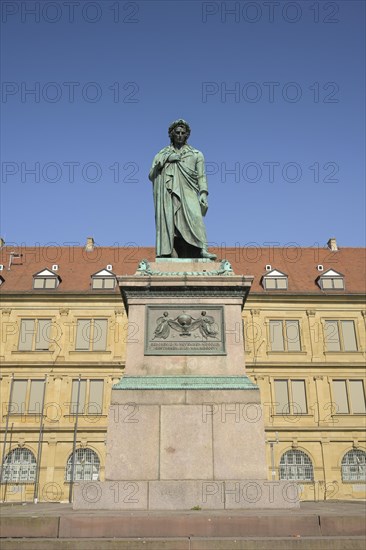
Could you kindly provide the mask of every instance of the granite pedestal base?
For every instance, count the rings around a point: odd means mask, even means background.
[[[224,510],[269,509],[286,509],[299,508],[299,498],[297,484],[287,481],[270,481],[255,479],[243,480],[218,480],[212,481],[204,480],[136,481],[126,480],[98,482],[80,482],[75,485],[74,501],[73,508],[77,510],[116,510],[170,511],[209,510],[213,511]]]
[[[267,468],[265,460],[263,416],[258,387],[245,376],[219,377],[126,377],[113,389],[107,437],[106,482],[79,483],[75,486],[74,509],[147,510],[179,510],[202,509],[212,510],[262,508],[293,508],[299,505],[297,485],[291,482],[267,482]]]

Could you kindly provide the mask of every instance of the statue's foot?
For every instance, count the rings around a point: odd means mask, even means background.
[[[205,259],[215,260],[217,259],[217,255],[210,253],[206,249],[202,249],[201,252],[201,257]]]

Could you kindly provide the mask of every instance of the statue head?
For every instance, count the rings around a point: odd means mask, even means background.
[[[171,144],[178,142],[179,144],[186,143],[190,135],[191,131],[189,124],[183,119],[178,119],[172,123],[169,127],[168,133],[169,135]]]

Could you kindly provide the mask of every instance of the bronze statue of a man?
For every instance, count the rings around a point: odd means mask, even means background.
[[[155,157],[148,177],[153,183],[156,229],[156,257],[206,258],[214,260],[216,256],[208,252],[206,232],[203,220],[208,208],[207,199],[208,191],[205,171],[204,158],[201,152],[186,143],[190,134],[190,126],[186,121],[179,119],[171,124],[169,128],[170,145],[162,149]]]

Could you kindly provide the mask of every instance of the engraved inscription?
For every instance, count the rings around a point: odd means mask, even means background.
[[[161,305],[163,306],[147,306],[146,321],[145,355],[220,355],[225,354],[223,307],[214,306],[190,306],[186,308]]]

